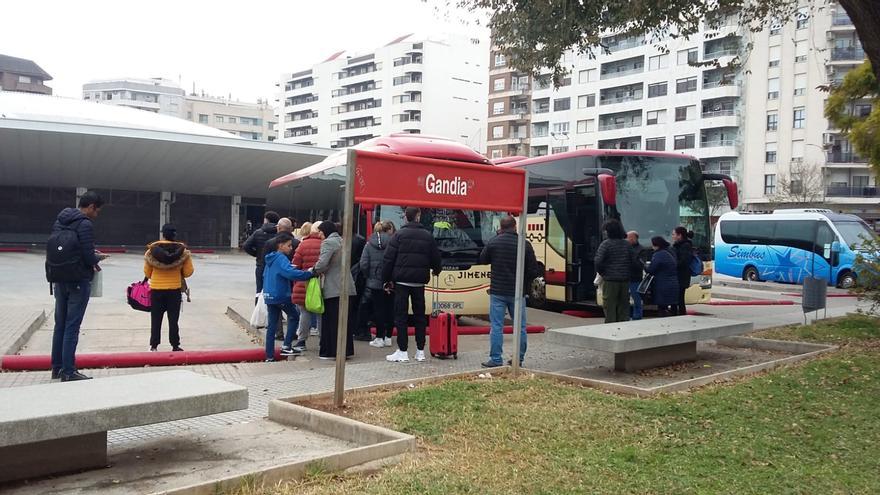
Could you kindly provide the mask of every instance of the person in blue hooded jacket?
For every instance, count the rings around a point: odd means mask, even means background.
[[[288,316],[288,324],[283,343],[281,355],[286,356],[295,355],[301,353],[291,347],[299,322],[299,313],[291,299],[291,287],[293,281],[304,281],[310,279],[313,275],[310,270],[305,271],[294,268],[291,264],[290,257],[293,247],[293,236],[287,233],[282,233],[266,242],[264,250],[265,256],[265,262],[263,276],[263,296],[267,306],[268,318],[265,340],[266,362],[274,362],[274,338],[282,310]]]

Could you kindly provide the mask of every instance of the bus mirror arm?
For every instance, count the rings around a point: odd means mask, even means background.
[[[707,173],[703,173],[702,176],[703,180],[721,181],[724,185],[727,193],[729,205],[732,211],[738,207],[739,197],[737,183],[729,176],[725,174]]]

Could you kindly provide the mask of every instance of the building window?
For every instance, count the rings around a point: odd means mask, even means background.
[[[667,95],[667,88],[668,84],[665,80],[664,82],[651,84],[648,85],[648,98],[658,97]]]
[[[766,129],[769,131],[776,131],[778,126],[778,115],[775,111],[767,114],[767,120]]]
[[[779,45],[769,47],[769,67],[775,67],[779,66],[781,57],[781,46]]]
[[[569,127],[569,122],[561,122],[553,124],[553,134],[559,135],[562,134],[568,134],[570,126]]]
[[[228,119],[228,122],[231,124],[235,124],[236,122],[236,117],[232,116],[231,115]]]
[[[776,174],[765,174],[764,187],[764,194],[768,196],[775,194],[776,182]]]
[[[570,98],[562,98],[560,99],[555,99],[553,107],[554,111],[570,110]]]
[[[494,67],[502,67],[506,65],[506,60],[504,54],[500,53],[496,53],[494,59]]]
[[[675,121],[681,121],[692,120],[695,116],[695,106],[686,106],[682,107],[677,107],[675,110]]]
[[[697,87],[697,77],[689,77],[691,78],[678,79],[676,82],[676,93],[680,93],[691,92],[696,91]]]
[[[218,123],[224,123],[224,117],[220,115],[215,115],[215,122]]]
[[[578,96],[578,108],[586,108],[595,106],[595,94],[590,94],[588,95],[582,95]]]
[[[493,85],[494,92],[495,91],[503,91],[505,88],[505,78],[501,77],[503,78],[498,78],[494,80]]]
[[[18,78],[18,82],[24,84],[28,84],[32,83],[32,81],[31,77],[23,75],[19,75]]]
[[[695,134],[688,134],[686,135],[680,135],[674,137],[674,150],[691,149],[695,147]]]
[[[663,69],[668,67],[668,62],[669,54],[661,54],[659,55],[649,57],[649,71]]]
[[[777,19],[773,19],[771,23],[770,28],[769,34],[772,36],[781,34],[782,26],[782,25]]]
[[[560,146],[562,147],[552,147],[551,150],[551,154],[555,154],[567,152],[569,147],[565,146]]]
[[[653,151],[665,151],[665,137],[661,137],[659,138],[647,138],[645,142],[645,149]]]
[[[804,128],[805,122],[805,107],[798,107],[793,110],[793,128],[798,129]]]
[[[770,143],[766,143],[765,148],[765,163],[776,163],[777,159],[777,144],[774,142]]]
[[[801,30],[799,29],[804,29],[807,27],[809,19],[809,12],[808,8],[800,8],[795,15],[796,21],[796,29]]]
[[[493,139],[499,139],[503,137],[504,131],[504,127],[502,126],[493,126],[492,131]]]
[[[190,120],[190,122],[193,118],[193,113],[190,111],[188,111],[187,114],[187,120]]]
[[[808,50],[807,40],[803,40],[801,41],[795,41],[795,63],[802,63],[806,62]]]
[[[498,149],[493,149],[491,152],[491,158],[494,159],[501,158],[502,156],[502,150]]]
[[[806,73],[802,74],[795,74],[794,81],[794,96],[805,95],[806,83]]]
[[[646,112],[646,125],[652,125],[661,124],[665,123],[665,110],[658,110],[654,111],[650,111]]]
[[[678,65],[684,65],[695,64],[698,60],[698,48],[691,48],[690,49],[682,50],[678,51],[677,56],[677,61]]]
[[[497,102],[493,103],[493,115],[499,115],[504,114],[505,110],[505,104],[502,100],[501,102]]]
[[[779,78],[772,78],[768,80],[768,100],[774,100],[779,98]]]
[[[199,123],[206,124],[208,124],[208,115],[204,114],[199,114]]]
[[[596,69],[588,69],[579,71],[578,76],[578,83],[582,84],[595,81],[596,79]]]
[[[585,120],[581,120],[577,122],[577,133],[581,134],[584,133],[594,132],[595,119],[589,119]]]

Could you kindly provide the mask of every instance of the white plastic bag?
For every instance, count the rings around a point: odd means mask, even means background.
[[[255,328],[264,328],[267,326],[268,310],[262,293],[256,294],[257,301],[249,321],[250,325]]]
[[[599,274],[597,273],[595,277],[593,282],[594,286],[599,287],[602,285],[603,281],[603,277]]]

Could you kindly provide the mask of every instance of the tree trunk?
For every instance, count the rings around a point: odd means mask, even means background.
[[[867,57],[871,64],[875,76],[880,82],[880,0],[838,0],[839,5],[844,9],[852,21]]]

